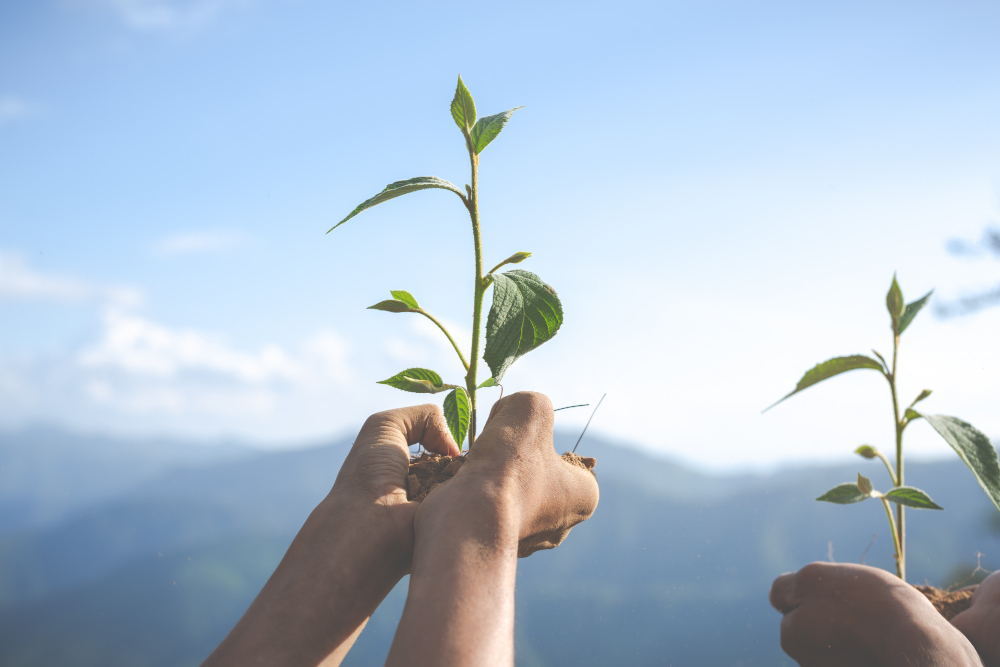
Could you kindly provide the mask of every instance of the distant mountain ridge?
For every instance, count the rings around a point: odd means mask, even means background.
[[[43,437],[13,441],[0,434],[0,517],[10,517],[0,526],[0,665],[197,665],[226,633],[262,585],[309,512],[328,491],[351,442],[345,440],[314,448],[272,452],[237,450],[213,458],[211,453],[163,452],[159,445],[76,440],[51,431]],[[878,506],[868,503],[839,508],[811,500],[834,484],[852,479],[859,470],[879,481],[884,472],[860,458],[854,466],[802,468],[769,475],[708,476],[673,463],[588,436],[578,450],[596,458],[602,499],[594,518],[575,529],[561,548],[520,561],[517,597],[518,664],[528,667],[552,665],[791,665],[777,644],[778,615],[767,606],[766,593],[772,577],[813,560],[826,560],[831,541],[835,559],[857,561],[874,534],[878,534],[867,563],[891,568],[891,552]],[[985,568],[1000,566],[1000,540],[993,509],[967,470],[958,462],[908,465],[908,479],[929,491],[947,512],[910,512],[910,566],[913,581],[951,582],[960,566],[970,571],[980,550]],[[405,580],[376,613],[345,665],[382,664],[405,597]],[[556,434],[557,451],[571,448],[577,434]],[[65,494],[54,501],[46,495],[54,488]],[[27,506],[29,519],[15,518]],[[130,451],[118,459],[122,444]]]

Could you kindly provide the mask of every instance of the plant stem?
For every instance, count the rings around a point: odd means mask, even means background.
[[[889,503],[883,496],[881,499],[885,509],[890,527],[895,550],[895,554],[897,574],[900,578],[905,580],[903,573],[905,566],[901,560],[901,542]]]
[[[417,312],[418,312],[426,317],[436,325],[445,335],[458,355],[467,372],[469,369],[469,365],[457,344],[442,323],[435,318],[426,311],[422,309],[418,309]]]
[[[902,486],[904,482],[904,465],[902,441],[903,425],[900,418],[896,384],[899,337],[894,320],[893,366],[891,375],[889,379],[893,402],[896,446],[896,473],[894,482],[896,487]],[[905,582],[906,576],[905,530],[905,519],[904,508],[902,504],[897,504],[895,528],[898,532],[897,547],[897,574]],[[888,504],[886,510],[889,511]]]
[[[476,268],[471,351],[467,377],[467,389],[470,399],[470,421],[468,435],[468,446],[470,450],[474,444],[477,430],[477,367],[478,363],[482,304],[485,291],[483,276],[482,248],[478,206],[478,157],[472,145],[471,138],[466,134],[467,146],[469,150],[471,165],[471,183],[468,206],[471,218],[474,243]]]
[[[894,487],[898,486],[896,476],[892,466],[890,462],[886,456],[881,452],[876,450],[878,458],[882,461],[890,475],[890,479]]]

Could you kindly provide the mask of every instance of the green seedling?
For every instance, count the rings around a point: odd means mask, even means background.
[[[930,396],[931,390],[925,389],[901,412],[897,393],[899,338],[930,298],[931,292],[910,303],[905,303],[901,290],[894,275],[886,300],[893,336],[892,366],[877,351],[871,350],[876,358],[860,355],[838,357],[825,361],[806,372],[793,390],[765,411],[807,388],[834,376],[850,371],[864,369],[877,371],[887,380],[891,394],[895,429],[895,466],[881,451],[870,445],[861,445],[854,452],[866,459],[879,459],[886,467],[892,489],[884,493],[877,491],[870,480],[859,473],[857,481],[840,484],[819,497],[819,501],[848,504],[875,498],[883,503],[893,540],[897,576],[906,581],[905,506],[919,509],[942,510],[925,491],[904,484],[904,462],[903,437],[905,429],[915,421],[923,419],[949,444],[968,467],[995,506],[1000,510],[1000,465],[997,453],[987,437],[967,422],[951,416],[928,414],[914,409],[916,405]],[[895,515],[889,503],[895,503]]]
[[[501,132],[517,108],[477,119],[473,97],[459,75],[456,91],[450,107],[452,118],[462,133],[471,164],[471,185],[466,185],[464,191],[448,181],[432,176],[424,176],[391,183],[381,192],[362,203],[327,232],[332,231],[365,210],[399,196],[420,190],[435,188],[450,191],[459,197],[469,214],[471,221],[475,262],[474,293],[470,353],[467,361],[460,346],[442,323],[418,303],[408,291],[391,290],[392,298],[373,305],[370,309],[396,313],[415,313],[426,317],[438,327],[452,346],[465,371],[464,386],[445,383],[437,372],[424,368],[409,368],[379,383],[405,391],[434,394],[449,391],[442,406],[451,432],[460,450],[467,434],[469,449],[474,445],[477,431],[477,391],[482,388],[498,386],[506,372],[517,359],[549,340],[556,334],[563,321],[562,305],[555,291],[535,274],[520,269],[497,273],[502,267],[523,262],[532,253],[516,252],[484,273],[483,253],[478,198],[479,191],[478,170],[481,153]],[[483,302],[487,289],[493,286],[492,305],[486,321],[486,344],[482,356],[492,375],[480,384],[477,380]]]

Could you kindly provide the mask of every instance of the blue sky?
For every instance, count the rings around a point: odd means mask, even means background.
[[[717,470],[840,457],[861,443],[888,444],[891,427],[885,382],[861,372],[838,378],[762,416],[759,410],[789,390],[806,368],[833,355],[891,349],[883,298],[894,270],[910,300],[933,288],[947,300],[996,283],[999,267],[985,256],[955,257],[944,249],[949,238],[975,239],[1000,216],[1000,45],[994,37],[1000,11],[994,3],[540,3],[485,5],[320,2],[308,0],[48,0],[0,6],[0,426],[52,423],[94,431],[242,438],[278,445],[346,432],[373,411],[423,400],[373,383],[411,365],[435,368],[450,380],[462,375],[446,343],[421,321],[364,310],[394,289],[406,289],[466,337],[471,328],[471,236],[463,207],[447,192],[422,192],[379,206],[325,237],[326,228],[390,181],[424,174],[467,183],[468,156],[446,109],[461,71],[482,115],[525,104],[481,159],[481,203],[487,264],[524,249],[535,253],[525,265],[559,290],[567,316],[557,339],[514,364],[505,390],[538,389],[562,406],[608,397],[592,429]],[[927,409],[957,415],[1000,438],[1000,359],[995,344],[1000,308],[949,321],[925,313],[906,334],[901,358],[904,394],[934,388]],[[948,454],[922,424],[911,433],[911,451],[927,456]],[[560,413],[560,425],[577,429],[588,415],[582,410]]]

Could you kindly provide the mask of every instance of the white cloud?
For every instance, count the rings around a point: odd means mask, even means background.
[[[229,8],[246,4],[246,0],[98,0],[102,4],[114,11],[127,26],[140,31],[188,29],[199,28],[215,19],[218,15]]]
[[[2,95],[0,98],[0,125],[5,123],[23,119],[32,115],[36,112],[36,108],[20,97],[11,95]]]
[[[0,251],[0,301],[17,299],[24,300],[71,302],[98,301],[134,305],[142,302],[142,294],[138,289],[128,287],[96,285],[74,278],[40,272],[32,268],[20,254]]]
[[[191,232],[176,234],[162,239],[155,244],[156,253],[163,256],[171,256],[219,250],[237,246],[244,242],[244,237],[240,234],[228,231],[205,231],[201,232]]]

